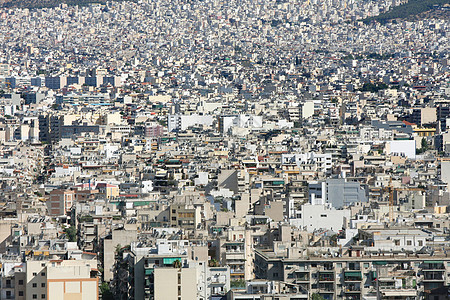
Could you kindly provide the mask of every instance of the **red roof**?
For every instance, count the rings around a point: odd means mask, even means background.
[[[409,126],[416,125],[415,123],[411,123],[407,121],[402,121],[404,124]]]

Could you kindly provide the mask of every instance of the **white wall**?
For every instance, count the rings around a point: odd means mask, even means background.
[[[343,228],[344,224],[344,218],[349,219],[351,214],[350,210],[337,210],[328,208],[326,205],[317,205],[305,204],[299,212],[302,218],[290,219],[290,224],[300,228],[305,228],[308,232],[312,232],[317,229],[326,229],[331,230],[337,232]]]
[[[442,161],[441,164],[441,180],[446,183],[447,183],[449,189],[450,187],[450,161]]]
[[[399,153],[400,154],[404,154],[407,158],[414,159],[416,158],[416,148],[415,141],[413,140],[397,140],[393,141],[389,141],[387,145],[387,150],[389,154]]]

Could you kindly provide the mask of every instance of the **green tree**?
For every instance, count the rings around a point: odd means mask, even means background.
[[[421,147],[423,150],[427,150],[428,149],[428,145],[426,139],[424,138],[422,138],[421,143]]]
[[[69,242],[76,242],[77,240],[77,228],[76,230],[75,226],[66,227],[64,231],[67,236],[69,240]]]
[[[312,293],[311,300],[325,300],[320,294],[314,293],[313,295]]]
[[[175,260],[172,264],[173,267],[176,268],[180,268],[182,267],[181,262],[181,261],[177,259],[178,260]]]
[[[428,144],[425,138],[422,138],[421,143],[421,148],[417,150],[417,154],[420,154],[426,152],[429,148]]]
[[[245,288],[245,283],[246,283],[244,279],[238,279],[236,280],[232,280],[230,283],[230,287],[235,288]]]
[[[101,295],[103,300],[113,300],[113,293],[112,293],[108,284],[109,283],[103,282],[100,286],[100,293]]]
[[[211,261],[210,259],[208,263],[209,267],[219,267],[220,264],[219,263],[216,259],[212,259]]]

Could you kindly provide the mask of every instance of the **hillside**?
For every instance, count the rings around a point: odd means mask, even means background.
[[[362,21],[369,23],[373,21],[377,21],[381,23],[385,23],[391,20],[396,19],[410,19],[410,18],[418,15],[423,14],[429,11],[438,10],[443,10],[446,5],[446,9],[450,9],[447,5],[450,5],[450,0],[410,0],[409,2],[399,6],[394,7],[394,8],[387,12],[379,15],[375,17],[368,18]],[[444,15],[447,12],[443,11]]]
[[[37,8],[54,7],[59,5],[63,3],[70,5],[86,5],[90,3],[106,3],[106,0],[0,0],[0,7],[13,8],[11,7],[30,8]]]

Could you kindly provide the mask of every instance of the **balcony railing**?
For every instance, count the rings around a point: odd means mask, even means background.
[[[319,281],[334,281],[334,279],[335,281],[334,276],[319,276]]]
[[[361,291],[361,287],[360,286],[356,286],[348,285],[350,286],[345,286],[344,289],[345,292],[359,292]]]

